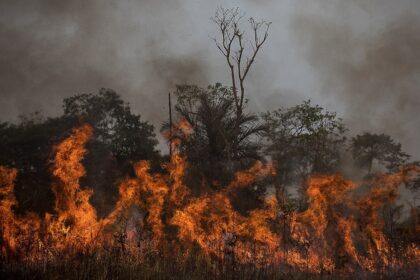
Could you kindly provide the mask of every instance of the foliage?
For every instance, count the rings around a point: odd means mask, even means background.
[[[243,114],[237,119],[233,97],[230,88],[222,86],[221,84],[217,84],[206,89],[191,85],[184,85],[178,86],[175,94],[177,101],[175,108],[177,119],[182,119],[187,121],[192,127],[192,134],[187,136],[180,134],[174,136],[181,139],[181,151],[185,153],[192,167],[197,171],[202,174],[197,176],[210,182],[229,180],[235,170],[246,167],[253,163],[255,160],[260,158],[258,152],[258,147],[256,139],[263,129],[263,126],[259,123],[257,115],[251,114]],[[237,132],[237,123],[239,124]]]
[[[57,143],[62,140],[66,133],[71,130],[73,124],[68,118],[51,118],[46,120],[39,118],[40,114],[33,114],[33,115],[21,118],[21,123],[17,124],[3,123],[0,127],[0,147],[1,151],[0,156],[0,164],[18,169],[18,175],[16,185],[16,195],[19,202],[19,206],[18,210],[21,212],[30,209],[37,212],[44,212],[53,208],[53,196],[51,191],[48,187],[51,181],[49,166],[51,154],[51,148]]]
[[[142,121],[140,116],[132,113],[128,103],[124,103],[120,96],[112,90],[103,88],[96,94],[80,94],[64,99],[63,110],[64,108],[64,116],[76,119],[79,118],[95,127],[96,139],[109,147],[115,157],[119,160],[124,160],[128,159],[136,161],[142,159],[150,159],[157,156],[157,152],[154,148],[157,143],[153,130],[153,126],[146,121]]]
[[[362,167],[367,168],[369,173],[371,173],[374,162],[376,162],[385,167],[390,171],[394,171],[405,162],[409,157],[409,155],[403,152],[400,143],[396,143],[389,135],[365,133],[352,138],[350,147],[353,157],[358,165]]]
[[[266,128],[265,136],[268,141],[266,151],[277,163],[279,180],[281,184],[286,184],[298,180],[306,179],[308,175],[316,173],[329,173],[335,171],[340,160],[340,152],[345,140],[344,134],[346,129],[340,118],[337,118],[336,113],[330,112],[317,105],[312,105],[310,101],[306,101],[301,104],[287,109],[279,109],[272,112],[268,112],[263,116]]]
[[[22,212],[29,210],[41,213],[52,210],[53,204],[53,196],[49,187],[53,179],[50,174],[51,151],[54,146],[66,137],[73,127],[77,126],[84,121],[92,124],[95,128],[96,137],[87,144],[89,152],[84,161],[87,171],[87,175],[82,181],[82,185],[92,187],[96,193],[91,199],[98,210],[99,214],[110,209],[117,194],[116,180],[128,172],[132,170],[131,163],[143,159],[158,159],[158,152],[154,149],[157,143],[152,125],[141,120],[140,116],[132,113],[129,104],[124,103],[120,96],[111,90],[101,89],[98,94],[81,94],[64,99],[64,114],[58,117],[44,119],[40,113],[36,112],[27,116],[22,116],[18,124],[0,123],[0,165],[18,168],[18,175],[16,185],[16,195],[19,202],[18,211]]]

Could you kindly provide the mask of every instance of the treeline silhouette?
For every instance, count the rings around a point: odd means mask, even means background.
[[[295,106],[258,114],[247,112],[245,105],[238,120],[231,87],[216,84],[203,88],[193,85],[178,85],[174,93],[175,99],[172,133],[170,123],[163,123],[160,129],[168,142],[178,141],[177,150],[185,157],[187,165],[182,178],[193,197],[201,198],[223,193],[229,184],[239,178],[235,176],[259,162],[272,162],[275,172],[261,180],[251,180],[249,184],[226,192],[234,211],[246,218],[267,207],[267,194],[273,191],[278,205],[273,232],[283,232],[282,247],[299,248],[290,234],[291,217],[304,213],[310,206],[307,190],[313,177],[347,172],[349,176],[355,176],[365,182],[365,188],[374,188],[384,175],[396,172],[405,164],[420,166],[419,162],[408,162],[410,156],[403,152],[401,145],[385,134],[366,133],[352,137],[344,123],[336,114],[308,101]],[[150,161],[151,173],[168,175],[165,166],[171,162],[170,157],[157,150],[157,138],[153,126],[131,111],[130,106],[115,92],[109,89],[101,89],[97,94],[79,94],[63,100],[63,115],[45,119],[39,112],[24,117],[17,123],[0,123],[0,165],[16,169],[17,175],[14,185],[16,201],[13,211],[18,215],[33,212],[40,216],[56,214],[55,197],[51,187],[57,178],[52,175],[56,146],[73,134],[72,128],[88,123],[93,129],[93,135],[86,144],[87,153],[82,162],[87,174],[80,181],[80,189],[93,189],[89,202],[94,206],[99,218],[109,216],[119,198],[119,188],[127,177],[136,179],[135,163],[144,160]],[[71,278],[96,277],[106,272],[117,278],[132,278],[147,273],[147,278],[164,277],[229,278],[251,279],[247,273],[260,274],[262,278],[281,278],[285,276],[308,277],[308,272],[288,268],[283,271],[274,266],[264,268],[236,263],[228,251],[224,252],[225,262],[214,268],[204,258],[198,247],[187,249],[191,257],[188,263],[170,261],[171,254],[165,251],[148,253],[142,261],[129,261],[130,255],[117,247],[104,256],[82,255],[80,260],[55,260],[42,270],[40,266],[9,266],[3,273],[7,276],[20,276],[27,278],[34,273],[40,277],[54,277],[58,274]],[[396,254],[408,244],[418,244],[418,205],[408,205],[411,214],[401,219],[404,207],[391,201],[384,201],[379,214],[384,222],[383,232]],[[330,277],[352,277],[339,271],[349,262],[338,254],[334,259],[337,271]],[[114,233],[117,243],[125,249],[127,236],[126,229]],[[388,273],[378,270],[379,275],[413,275],[412,265],[407,271],[397,269]],[[420,177],[403,182],[414,194],[420,186]],[[167,224],[164,230],[167,238],[177,240],[177,227]],[[82,265],[79,276],[74,276],[67,268]],[[161,215],[165,221],[174,215],[168,206]],[[180,122],[187,123],[188,134],[176,128]],[[142,228],[141,235],[152,235],[149,225]],[[148,242],[139,240],[139,246],[147,246]],[[322,272],[309,277],[323,277]],[[225,269],[227,274],[217,275]],[[210,209],[216,213],[221,209]],[[365,218],[360,216],[362,225]]]
[[[277,198],[303,211],[306,204],[305,193],[307,178],[317,174],[332,174],[345,171],[350,166],[353,171],[363,177],[375,176],[375,172],[394,172],[411,157],[402,150],[401,145],[385,134],[366,133],[352,137],[342,121],[337,115],[307,101],[295,106],[262,113],[243,113],[238,123],[231,88],[216,84],[205,88],[192,85],[179,85],[175,90],[174,123],[185,120],[193,127],[190,135],[174,132],[172,138],[181,140],[180,150],[186,156],[189,166],[185,179],[187,186],[198,196],[225,186],[233,179],[235,172],[248,168],[258,161],[275,161],[276,175],[265,186],[244,188],[231,199],[239,212],[244,213],[257,207],[265,195],[267,186],[274,186]],[[41,214],[53,211],[54,198],[50,188],[52,178],[50,170],[54,147],[71,133],[72,128],[88,122],[94,129],[94,136],[87,145],[88,153],[83,161],[87,174],[82,180],[82,187],[93,188],[94,194],[91,199],[100,216],[105,215],[113,206],[118,195],[118,182],[126,176],[134,176],[132,164],[141,160],[151,160],[153,172],[166,172],[159,167],[170,158],[156,149],[158,141],[153,126],[139,115],[132,113],[129,104],[123,101],[120,95],[109,89],[102,89],[96,94],[80,94],[63,99],[63,115],[52,118],[44,118],[39,112],[20,117],[20,122],[14,124],[5,122],[0,124],[0,165],[16,168],[18,172],[15,191],[18,202],[17,212],[33,211]],[[169,123],[163,123],[160,131],[168,136]],[[418,188],[418,180],[408,186],[413,189]],[[290,190],[301,195],[290,196]]]

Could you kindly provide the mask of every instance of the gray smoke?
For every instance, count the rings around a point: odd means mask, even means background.
[[[420,120],[416,113],[419,109],[420,69],[420,2],[416,0],[336,1],[332,0],[234,1],[177,0],[171,1],[145,0],[104,1],[96,0],[88,1],[20,0],[10,1],[0,0],[0,121],[16,121],[18,115],[41,110],[48,116],[60,115],[62,99],[77,93],[96,92],[102,87],[113,88],[129,102],[134,111],[158,127],[167,118],[167,94],[177,83],[194,83],[202,86],[219,81],[229,83],[225,62],[210,39],[216,31],[210,20],[217,6],[238,6],[250,16],[266,19],[273,22],[269,37],[250,73],[247,85],[251,110],[264,111],[292,105],[310,97],[314,102],[341,113],[355,133],[366,131],[386,132],[402,143],[408,152],[420,159],[420,151],[418,147]]]
[[[62,98],[78,93],[97,92],[102,86],[114,89],[130,102],[135,111],[156,125],[160,124],[167,101],[167,92],[177,83],[207,83],[206,72],[200,47],[194,48],[187,44],[191,40],[186,33],[182,22],[176,21],[185,15],[182,7],[176,0],[169,3],[150,1],[61,1],[1,1],[0,6],[0,116],[2,120],[14,121],[18,115],[40,110],[44,111],[46,115],[58,115],[61,111]]]
[[[291,26],[300,47],[308,61],[316,71],[321,83],[320,91],[326,97],[341,105],[343,114],[354,133],[369,131],[389,134],[402,143],[406,150],[416,158],[420,158],[420,151],[418,147],[420,138],[420,119],[417,115],[420,109],[420,16],[414,12],[420,11],[420,2],[410,4],[409,1],[400,1],[406,3],[408,9],[398,14],[384,20],[377,16],[381,5],[390,7],[397,5],[395,1],[354,1],[351,5],[335,7],[335,17],[320,16],[312,13],[299,13],[292,19]],[[357,27],[357,20],[366,21]],[[375,19],[368,22],[367,17]],[[359,12],[354,11],[359,8]]]

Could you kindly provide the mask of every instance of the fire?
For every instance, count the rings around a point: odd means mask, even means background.
[[[0,214],[1,218],[0,231],[1,237],[0,251],[1,255],[9,259],[22,258],[28,260],[35,260],[38,256],[35,254],[27,254],[38,249],[36,245],[39,238],[40,226],[40,222],[37,216],[30,213],[24,216],[18,216],[14,214],[13,209],[17,204],[13,191],[14,189],[14,184],[17,174],[16,170],[3,167],[0,166],[0,199]]]
[[[52,185],[52,189],[55,195],[55,215],[46,214],[45,220],[48,234],[54,247],[60,251],[69,248],[81,247],[79,249],[88,249],[97,235],[99,225],[94,207],[89,203],[89,199],[93,193],[90,189],[81,190],[79,181],[86,173],[85,169],[80,162],[86,153],[85,145],[92,135],[93,131],[87,124],[73,130],[73,135],[65,140],[57,146],[53,166],[53,175],[57,178],[56,182]]]
[[[142,209],[147,209],[149,213],[147,221],[151,226],[155,241],[158,242],[163,239],[163,230],[164,226],[161,217],[165,198],[168,193],[168,188],[164,179],[160,175],[153,176],[149,174],[149,162],[143,161],[135,165],[136,178],[123,181],[119,188],[120,198],[113,212],[106,218],[104,220],[107,225],[114,223],[120,215],[129,215],[131,207],[136,206]],[[142,197],[147,197],[146,199],[142,199]]]
[[[273,164],[258,162],[248,169],[237,173],[233,181],[225,187],[210,191],[198,197],[192,195],[184,182],[184,176],[188,167],[187,160],[178,150],[179,140],[173,141],[173,154],[164,174],[151,174],[149,161],[141,161],[134,165],[135,177],[123,179],[119,187],[119,199],[110,214],[98,220],[95,208],[89,203],[93,190],[80,187],[80,179],[87,174],[81,162],[87,151],[85,147],[94,132],[88,124],[74,129],[72,135],[56,146],[52,170],[55,180],[51,187],[55,196],[54,213],[48,213],[42,218],[32,212],[22,216],[15,215],[13,208],[18,204],[14,195],[14,183],[18,171],[5,167],[0,167],[0,246],[2,256],[20,261],[33,262],[52,259],[71,254],[92,252],[114,246],[133,253],[146,242],[158,251],[171,244],[182,244],[182,248],[197,245],[208,258],[227,262],[233,261],[245,264],[252,263],[262,266],[269,264],[281,264],[304,271],[317,273],[342,269],[350,271],[356,269],[372,271],[389,266],[404,266],[403,261],[391,257],[392,244],[384,231],[384,221],[380,211],[385,204],[394,202],[398,197],[398,188],[414,175],[420,173],[419,167],[404,167],[398,172],[381,176],[371,182],[356,183],[346,179],[340,175],[318,176],[309,179],[307,183],[308,208],[304,211],[286,214],[281,212],[281,205],[274,195],[266,194],[263,206],[241,215],[234,207],[229,196],[239,189],[251,186],[275,174]],[[409,244],[405,249],[405,255],[418,263],[420,256],[418,244]],[[367,194],[359,198],[353,193],[366,183],[372,186]],[[176,129],[188,137],[192,129],[185,120]],[[175,234],[170,232],[169,227],[177,228]]]

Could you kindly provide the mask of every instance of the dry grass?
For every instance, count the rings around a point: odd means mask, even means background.
[[[303,279],[409,279],[419,279],[420,271],[419,264],[396,271],[387,268],[375,273],[369,273],[364,271],[348,272],[337,270],[332,273],[311,274],[284,266],[274,266],[258,267],[254,265],[241,265],[234,263],[222,263],[218,261],[210,261],[198,251],[194,251],[187,256],[180,256],[174,252],[165,256],[155,253],[151,253],[139,260],[136,256],[119,252],[104,253],[98,253],[86,255],[79,254],[72,257],[57,258],[53,261],[33,263],[24,263],[15,261],[1,262],[0,279],[75,279],[79,280],[86,279],[239,279],[294,279],[298,280]]]

